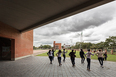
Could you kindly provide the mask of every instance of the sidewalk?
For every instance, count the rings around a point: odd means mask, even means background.
[[[116,77],[116,62],[104,61],[104,68],[101,68],[99,64],[98,60],[91,60],[91,70],[90,72],[86,70],[86,65],[87,67],[86,61],[85,59],[85,64],[81,64],[80,62],[80,58],[76,58],[76,67],[72,67],[70,60],[70,58],[66,58],[66,63],[62,62],[62,66],[58,66],[58,62],[56,56],[53,62],[53,64],[49,64],[50,62],[49,63],[49,58],[47,57],[31,56],[33,57],[29,57],[22,59],[14,61],[4,61],[0,62],[0,77]]]

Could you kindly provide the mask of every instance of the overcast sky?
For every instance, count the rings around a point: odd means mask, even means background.
[[[47,44],[53,46],[53,41],[56,41],[56,43],[62,43],[62,45],[66,44],[71,45],[75,44],[76,42],[80,42],[80,35],[82,31],[83,33],[83,41],[86,42],[97,43],[103,41],[110,36],[116,36],[116,1],[113,1],[113,2],[97,7],[86,11],[69,17],[54,22],[38,28],[34,29],[34,40],[33,45],[37,47],[41,45],[45,45]]]

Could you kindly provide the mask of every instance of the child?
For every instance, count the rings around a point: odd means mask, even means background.
[[[98,58],[100,64],[102,68],[104,68],[103,65],[103,54],[106,53],[101,51],[101,50],[98,50],[100,51],[95,53]]]
[[[105,50],[104,57],[105,62],[107,59],[107,50]]]
[[[76,49],[75,52],[73,52],[75,50],[72,50],[72,52],[69,53],[69,54],[72,64],[73,68],[75,65],[75,60],[76,54],[75,56],[76,51]]]
[[[89,48],[88,51],[85,55],[85,56],[87,59],[87,70],[90,71],[90,67],[91,59],[91,55],[95,55],[91,53]]]
[[[66,55],[64,55],[68,52],[64,50],[66,49],[63,49],[63,57],[64,57],[63,61],[65,62]]]
[[[57,54],[56,52],[56,56],[58,57],[59,66],[63,65],[61,63],[61,55],[62,53],[60,49]]]
[[[85,53],[84,53],[83,49],[81,49],[80,54],[81,59],[81,63],[84,63],[85,57],[84,58]]]
[[[49,52],[47,54],[49,55],[50,63],[51,65],[52,63],[53,57],[53,53],[50,49]]]

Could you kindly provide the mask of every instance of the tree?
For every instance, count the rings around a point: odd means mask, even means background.
[[[51,49],[51,46],[49,45],[45,45],[41,48],[46,49]]]
[[[105,41],[105,47],[111,48],[115,48],[116,46],[116,36],[114,36],[107,38]]]
[[[97,45],[97,49],[103,49],[104,47],[104,42],[101,42],[96,44]]]
[[[64,48],[64,46],[61,47]]]
[[[97,48],[96,44],[92,44],[92,46],[90,46],[90,49],[97,49]]]
[[[37,47],[33,46],[33,49],[37,49]]]
[[[42,49],[43,47],[43,45],[40,45],[39,48]]]

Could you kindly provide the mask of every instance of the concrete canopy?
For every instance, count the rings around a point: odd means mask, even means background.
[[[60,19],[76,14],[81,12],[92,8],[109,2],[114,0],[0,0],[0,21],[11,26],[16,29],[20,31],[20,32],[24,32],[30,30],[44,25]]]

